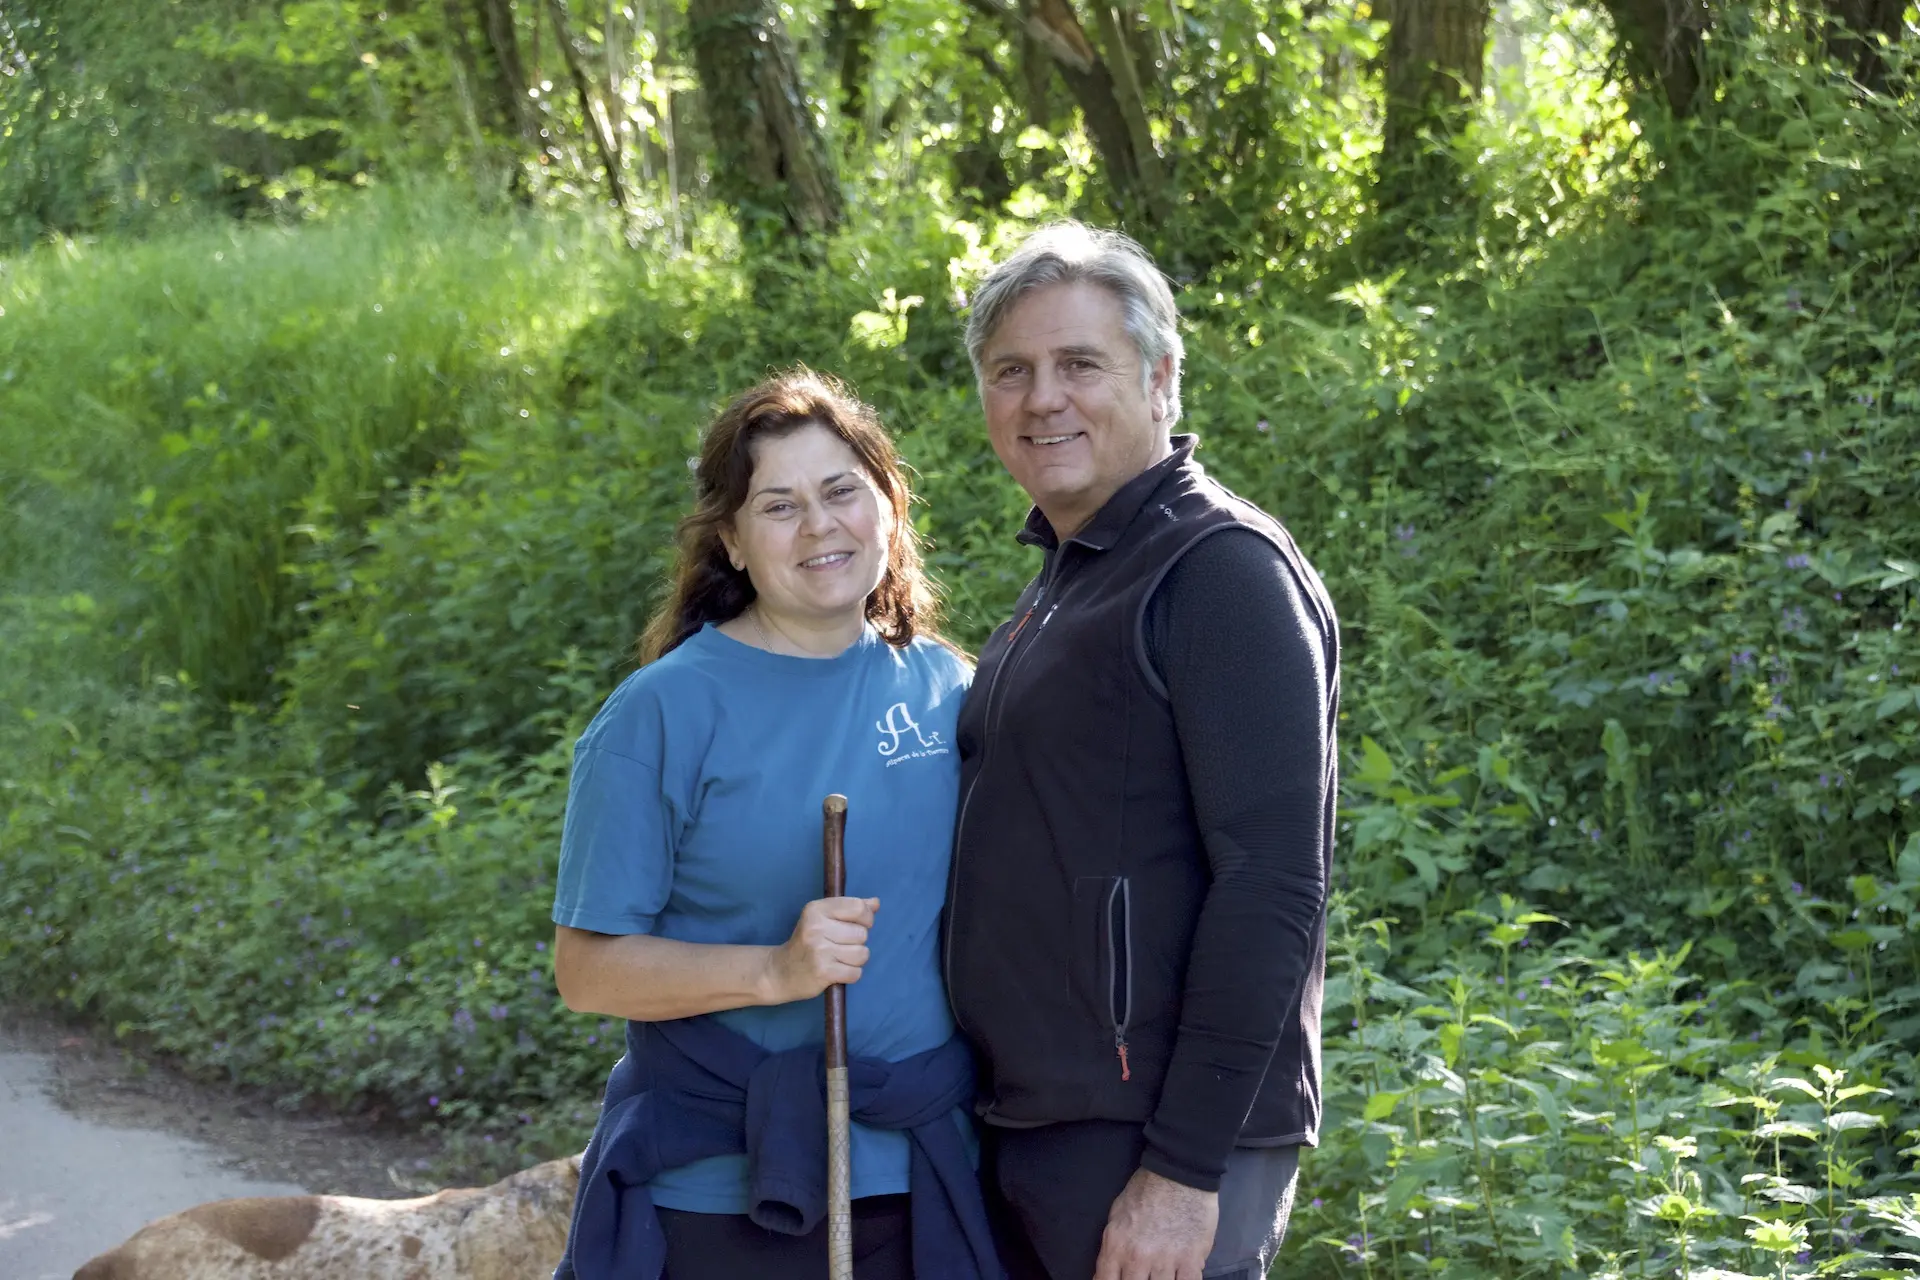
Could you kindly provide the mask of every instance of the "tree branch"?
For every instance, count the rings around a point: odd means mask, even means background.
[[[985,15],[1007,24],[1014,34],[1024,34],[1043,46],[1055,60],[1071,70],[1082,73],[1091,72],[1096,58],[1069,9],[1067,13],[1068,31],[1056,29],[1038,9],[1031,17],[1024,17],[1010,0],[966,0],[968,6]],[[1064,6],[1065,0],[1042,0],[1042,7]]]

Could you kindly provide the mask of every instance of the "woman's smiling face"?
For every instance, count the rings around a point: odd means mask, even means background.
[[[758,606],[774,616],[817,627],[863,617],[867,599],[885,576],[893,532],[892,510],[847,443],[825,426],[811,424],[785,434],[760,439],[753,446],[754,469],[746,500],[720,535],[733,562],[747,572],[759,599]]]

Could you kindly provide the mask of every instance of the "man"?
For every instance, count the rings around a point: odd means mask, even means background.
[[[1044,567],[986,646],[958,727],[963,789],[944,940],[946,975],[957,1020],[980,1050],[986,1174],[1000,1203],[1009,1269],[1030,1280],[1192,1280],[1264,1276],[1291,1207],[1299,1146],[1317,1141],[1324,905],[1333,834],[1339,639],[1333,609],[1316,575],[1279,523],[1209,479],[1194,458],[1195,438],[1174,435],[1183,349],[1169,286],[1139,245],[1120,235],[1065,223],[1039,231],[983,280],[974,297],[967,338],[994,451],[1036,504],[1019,539],[1044,551]]]

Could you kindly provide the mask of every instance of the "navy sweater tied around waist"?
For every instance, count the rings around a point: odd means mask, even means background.
[[[823,1050],[818,1046],[772,1054],[708,1016],[655,1023],[629,1022],[626,1051],[609,1076],[602,1113],[583,1159],[566,1252],[554,1280],[658,1280],[665,1266],[665,1240],[647,1184],[660,1173],[710,1156],[747,1154],[751,1221],[794,1236],[809,1232],[825,1217],[827,1149]],[[849,1061],[851,1118],[869,1127],[907,1131],[910,1138],[910,1207],[914,1280],[1005,1280],[992,1241],[980,1187],[953,1110],[974,1097],[970,1050],[957,1037],[938,1048],[894,1064],[864,1057]]]

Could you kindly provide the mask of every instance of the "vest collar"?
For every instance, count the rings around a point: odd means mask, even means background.
[[[1172,451],[1168,457],[1154,464],[1122,486],[1080,531],[1067,540],[1103,551],[1112,547],[1169,473],[1185,466],[1191,459],[1197,445],[1197,434],[1171,436]],[[1022,544],[1052,550],[1058,548],[1060,539],[1038,506],[1033,506],[1016,540]]]

